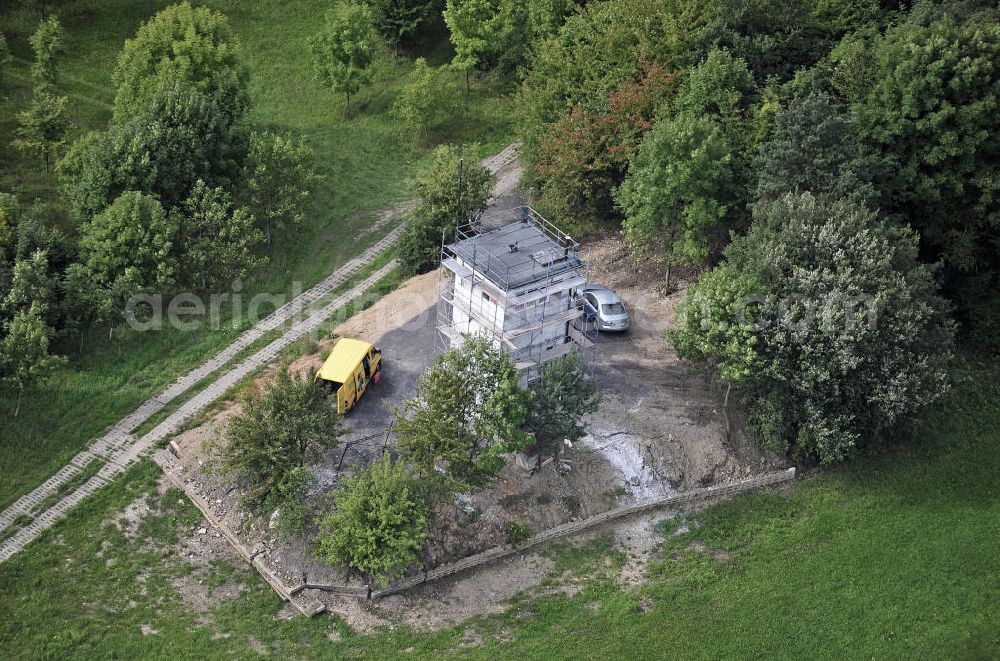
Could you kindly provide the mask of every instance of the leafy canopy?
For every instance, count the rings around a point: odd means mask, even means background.
[[[45,171],[48,172],[50,164],[62,150],[66,143],[65,139],[69,124],[66,115],[67,97],[57,96],[43,87],[36,87],[31,103],[27,109],[18,113],[18,126],[15,131],[16,138],[12,141],[12,146],[19,151],[38,158],[43,162]]]
[[[57,17],[53,15],[40,22],[36,30],[29,39],[34,56],[31,73],[37,87],[49,89],[57,83],[56,59],[65,49],[65,32]]]
[[[685,113],[676,118],[662,120],[648,132],[637,154],[630,164],[629,173],[616,195],[626,218],[624,225],[626,236],[639,247],[664,251],[669,261],[702,262],[719,246],[729,229],[734,229],[731,208],[738,199],[732,166],[733,156],[720,126],[709,118]]]
[[[803,98],[796,97],[776,114],[773,136],[760,146],[755,165],[757,176],[757,198],[766,202],[774,201],[787,192],[811,192],[817,195],[824,194],[868,205],[874,205],[876,192],[871,182],[874,165],[873,159],[867,156],[854,128],[853,115],[838,107],[830,96],[821,92],[814,92]]]
[[[256,226],[252,215],[246,208],[234,208],[229,194],[221,187],[211,188],[199,180],[188,198],[170,220],[177,225],[178,239],[175,244],[178,264],[190,283],[206,291],[225,286],[233,280],[244,278],[267,259],[257,255],[257,250],[264,240],[264,235]]]
[[[174,257],[176,226],[167,220],[167,215],[159,201],[152,197],[136,191],[127,191],[120,196],[106,209],[81,227],[80,251],[85,264],[97,281],[106,285],[123,276],[129,277],[141,288],[159,288],[172,284],[177,274],[176,261]]]
[[[258,225],[269,243],[275,235],[302,223],[305,218],[305,209],[313,188],[319,179],[316,173],[315,153],[304,141],[266,131],[251,133],[243,175],[247,191],[247,201],[255,216]]]
[[[18,393],[17,402],[13,415],[17,417],[22,396],[25,391],[38,386],[52,377],[55,371],[65,363],[65,358],[49,354],[49,346],[51,331],[43,319],[43,308],[37,304],[17,312],[6,326],[4,335],[0,341],[0,381],[15,389]]]
[[[178,85],[191,86],[204,95],[227,117],[227,124],[232,125],[243,117],[250,101],[247,88],[248,70],[240,54],[240,47],[229,26],[228,19],[219,12],[185,2],[163,9],[140,27],[134,38],[126,40],[113,75],[113,81],[116,88],[113,123],[123,123],[140,114],[164,90]]]
[[[439,481],[447,488],[460,489],[482,485],[503,467],[503,454],[522,448],[527,439],[521,429],[527,414],[525,398],[519,387],[519,373],[510,356],[499,349],[487,338],[474,336],[466,339],[464,344],[439,355],[432,366],[418,381],[416,393],[393,413],[400,453],[416,467],[423,478]],[[434,470],[440,465],[444,472]]]
[[[543,455],[557,457],[565,441],[574,443],[584,437],[585,429],[582,419],[586,414],[596,411],[599,403],[597,384],[584,368],[579,353],[572,352],[547,363],[540,369],[537,377],[529,386],[529,398],[527,426],[533,433],[540,463]]]
[[[434,150],[430,166],[418,176],[415,186],[421,201],[407,225],[398,247],[401,266],[404,272],[413,274],[427,271],[435,267],[439,260],[442,235],[449,241],[454,233],[456,218],[467,221],[486,208],[495,183],[494,177],[487,168],[472,159],[464,159],[458,148],[442,145]]]
[[[865,207],[847,202],[818,199],[807,193],[787,196],[758,208],[750,233],[735,240],[727,251],[727,263],[687,293],[678,313],[678,328],[669,334],[680,356],[717,365],[726,377],[744,382],[750,387],[756,428],[773,448],[788,448],[830,464],[850,457],[860,448],[870,448],[907,426],[913,415],[941,396],[947,390],[947,370],[953,346],[953,325],[948,316],[949,306],[937,293],[934,269],[917,261],[917,236],[910,230],[885,224]]]
[[[323,390],[315,385],[313,373],[297,375],[282,367],[273,380],[261,390],[251,389],[240,397],[241,412],[231,419],[226,431],[226,445],[222,452],[222,472],[230,475],[242,488],[242,501],[255,511],[281,504],[282,494],[297,493],[292,487],[302,478],[301,472],[320,459],[322,450],[337,446],[341,423],[336,411],[326,399]]]
[[[395,462],[386,454],[366,469],[341,481],[334,494],[334,512],[321,521],[316,554],[327,563],[349,567],[359,572],[384,588],[390,579],[400,576],[414,563],[426,537],[425,528],[429,512],[412,477],[408,473],[402,462]]]
[[[309,41],[313,58],[315,73],[322,84],[346,95],[347,106],[350,107],[350,97],[370,81],[372,74],[371,67],[382,46],[382,41],[375,27],[375,16],[369,5],[347,2],[343,2],[326,11],[323,29]]]

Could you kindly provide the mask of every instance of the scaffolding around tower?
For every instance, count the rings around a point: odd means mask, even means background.
[[[572,351],[583,351],[584,363],[590,365],[595,331],[585,322],[582,305],[577,290],[586,284],[585,266],[580,257],[580,245],[526,205],[458,224],[451,241],[443,240],[441,250],[441,275],[437,328],[440,348],[444,350],[459,345],[468,334],[489,337],[498,347],[510,352],[525,382],[534,378],[541,364]]]

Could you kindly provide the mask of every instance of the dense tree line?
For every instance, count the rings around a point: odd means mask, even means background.
[[[105,130],[87,133],[68,146],[68,98],[59,93],[59,67],[66,48],[65,30],[54,15],[43,19],[29,41],[35,58],[31,68],[34,90],[28,107],[19,114],[13,147],[33,157],[46,172],[55,163],[61,187],[60,204],[27,202],[5,192],[0,207],[0,375],[19,395],[42,380],[63,360],[48,357],[52,341],[61,336],[75,337],[82,352],[86,334],[97,325],[107,325],[111,333],[121,320],[126,301],[139,292],[167,294],[185,289],[205,292],[226,287],[234,280],[250,276],[266,259],[263,248],[301,221],[315,177],[312,151],[298,139],[254,129],[249,120],[249,75],[238,44],[222,14],[185,3],[168,7],[143,24],[121,51],[113,77],[115,93],[113,116]],[[79,225],[78,238],[70,239],[54,228],[65,212]],[[5,39],[0,46],[0,67],[10,59]]]
[[[1000,16],[993,4],[971,0],[893,4],[873,0],[822,2],[779,0],[727,3],[716,0],[623,0],[590,2],[568,13],[528,48],[517,95],[528,188],[542,212],[579,231],[603,228],[622,230],[638,259],[652,257],[667,264],[667,292],[673,264],[687,264],[710,269],[685,297],[673,341],[682,355],[697,360],[744,388],[756,432],[771,445],[828,462],[840,460],[903,432],[921,409],[943,393],[956,326],[974,345],[996,351],[1000,319],[997,182],[1000,87]],[[876,315],[876,329],[854,323],[844,311],[804,309],[801,299],[835,300],[848,294],[874,303],[853,316]],[[479,42],[455,21],[452,35],[474,54]],[[497,67],[496,61],[481,57],[474,66]]]

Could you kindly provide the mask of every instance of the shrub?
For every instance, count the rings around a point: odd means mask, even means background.
[[[227,443],[222,453],[221,471],[231,476],[242,489],[242,503],[254,511],[261,511],[265,508],[280,507],[283,501],[301,494],[303,481],[309,482],[309,464],[319,460],[322,450],[337,446],[340,431],[339,416],[326,400],[323,391],[314,384],[313,372],[303,376],[293,374],[286,368],[279,370],[274,380],[261,391],[252,389],[239,399],[243,410],[231,419],[226,431]]]
[[[342,481],[334,494],[334,512],[321,521],[316,553],[318,557],[331,564],[346,566],[363,574],[368,580],[385,587],[390,579],[400,576],[415,562],[424,541],[428,511],[413,480],[401,462],[395,462],[386,454],[381,459],[359,473]]]
[[[947,369],[953,348],[953,327],[946,302],[938,295],[934,269],[917,261],[917,238],[912,231],[880,222],[873,212],[858,204],[817,200],[810,194],[786,195],[773,204],[759,206],[751,232],[735,241],[727,252],[727,261],[689,290],[678,312],[678,327],[669,334],[680,356],[718,368],[726,378],[749,385],[756,429],[770,446],[831,463],[849,458],[860,448],[869,448],[906,427],[913,415],[941,396],[948,388]]]

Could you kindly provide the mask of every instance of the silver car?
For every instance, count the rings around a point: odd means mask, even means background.
[[[607,287],[591,284],[587,284],[579,290],[583,305],[584,313],[587,322],[595,324],[599,331],[624,331],[628,329],[630,324],[630,317],[623,303],[616,293]]]

